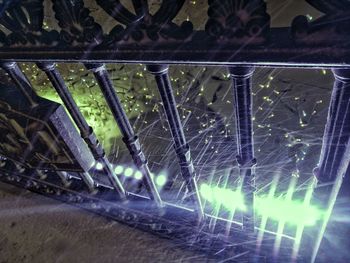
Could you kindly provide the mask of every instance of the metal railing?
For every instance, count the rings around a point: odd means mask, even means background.
[[[236,29],[227,22],[223,24],[223,19],[229,19],[229,14],[222,13],[221,5],[231,5],[233,1],[209,1],[208,19],[205,30],[194,30],[190,22],[185,20],[180,26],[172,22],[185,1],[163,1],[159,11],[152,16],[148,9],[147,1],[133,1],[136,14],[132,13],[118,1],[96,1],[99,6],[125,27],[118,25],[107,35],[89,13],[82,0],[74,1],[53,1],[53,8],[61,31],[45,29],[43,25],[44,10],[42,1],[22,2],[1,7],[5,10],[0,16],[0,22],[10,33],[0,33],[0,58],[2,67],[33,108],[40,104],[31,84],[15,62],[34,61],[40,69],[45,72],[64,104],[80,133],[80,139],[85,142],[88,150],[87,156],[92,156],[93,162],[79,161],[79,171],[76,176],[62,169],[48,170],[46,178],[37,167],[26,168],[25,173],[14,169],[12,160],[3,166],[1,180],[10,183],[81,206],[117,220],[181,240],[185,244],[196,244],[199,248],[216,254],[224,248],[224,256],[246,252],[229,250],[225,245],[236,244],[256,236],[256,221],[254,217],[255,196],[255,164],[252,118],[252,79],[255,67],[261,66],[318,67],[333,68],[335,80],[322,147],[319,164],[315,171],[318,182],[330,183],[330,187],[322,189],[319,197],[316,189],[314,196],[321,199],[326,209],[331,210],[350,159],[349,152],[350,134],[350,72],[348,68],[350,48],[346,43],[336,45],[329,43],[328,30],[334,30],[335,38],[347,40],[349,35],[340,30],[348,20],[333,21],[325,1],[307,1],[327,14],[321,21],[309,22],[303,17],[297,17],[289,29],[270,29],[269,20],[264,1],[242,1],[251,21],[244,27]],[[179,115],[168,72],[168,64],[217,65],[227,67],[232,81],[238,153],[237,160],[242,180],[242,191],[247,208],[243,215],[242,222],[232,222],[235,230],[231,237],[213,238],[208,222],[212,215],[206,214],[203,207],[191,154]],[[191,207],[182,207],[163,201],[156,186],[141,144],[125,112],[104,64],[109,63],[146,63],[149,74],[154,75],[167,119],[179,165],[191,202]],[[143,183],[148,193],[148,197],[127,192],[116,174],[93,130],[84,118],[55,65],[54,62],[79,62],[92,72],[122,134],[124,142],[137,169],[142,173]],[[96,182],[91,173],[91,167],[100,163],[103,174],[109,179],[109,185]],[[226,221],[221,219],[217,223],[218,232],[226,228]],[[314,251],[314,261],[323,233],[320,233]],[[333,6],[338,10],[336,15],[343,15],[341,6]],[[252,251],[250,242],[243,250]],[[23,13],[22,8],[34,12]],[[133,203],[142,202],[141,208]],[[22,19],[27,19],[27,23],[22,23]],[[81,27],[72,27],[74,23]]]

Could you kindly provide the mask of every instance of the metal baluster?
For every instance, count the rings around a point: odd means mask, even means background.
[[[233,83],[234,98],[236,122],[236,129],[238,153],[237,160],[240,170],[240,174],[243,179],[242,190],[246,204],[249,210],[243,214],[243,225],[244,229],[254,232],[254,204],[255,182],[255,174],[254,167],[256,164],[256,160],[254,157],[254,153],[252,119],[252,97],[251,93],[252,87],[252,76],[255,68],[250,67],[230,67],[229,71],[231,75]]]
[[[57,174],[60,178],[62,182],[65,187],[69,187],[71,185],[71,181],[69,179],[68,173],[64,171],[58,171]]]
[[[163,204],[156,186],[155,184],[148,166],[147,159],[142,151],[140,143],[138,138],[135,134],[133,129],[122,106],[114,88],[104,64],[85,64],[86,68],[92,71],[112,112],[113,115],[123,135],[123,140],[129,151],[132,157],[135,164],[143,175],[143,180],[146,188],[149,194],[151,199],[155,201],[158,206],[162,206]]]
[[[81,134],[81,136],[87,144],[91,151],[96,161],[102,165],[102,170],[107,176],[110,182],[118,194],[121,199],[126,199],[126,193],[119,179],[115,174],[111,165],[109,161],[105,155],[105,151],[97,138],[91,126],[89,126],[84,117],[81,113],[71,94],[66,86],[64,81],[58,70],[55,67],[54,63],[45,62],[36,63],[38,67],[45,72],[67,109],[77,126]]]
[[[204,216],[203,209],[197,185],[195,172],[192,160],[191,158],[189,145],[187,144],[182,125],[176,106],[176,102],[173,94],[171,85],[168,74],[168,65],[148,65],[147,68],[150,73],[154,75],[156,80],[157,84],[163,103],[163,105],[169,124],[174,143],[175,150],[180,162],[181,172],[184,179],[188,190],[191,195],[191,199],[196,203],[196,209],[200,220],[202,220]]]
[[[326,212],[315,234],[316,239],[313,250],[310,262],[315,262],[328,222],[330,216],[334,206],[346,172],[349,168],[350,158],[350,69],[334,69],[333,71],[335,78],[328,114],[327,121],[324,133],[322,147],[318,166],[314,170],[314,174],[317,180],[318,187],[314,189],[313,201],[323,208]]]
[[[7,63],[2,63],[1,66],[9,75],[14,82],[16,86],[26,97],[30,103],[32,108],[38,106],[36,100],[38,96],[32,87],[31,83],[30,82],[15,62],[5,62]],[[86,171],[82,172],[84,173],[80,173],[80,175],[82,179],[90,191],[94,191],[94,187],[95,187],[94,181],[90,174]],[[63,184],[67,184],[66,180],[62,180]]]
[[[324,133],[321,153],[318,166],[314,171],[315,176],[320,183],[324,183],[333,182],[339,176],[344,176],[338,174],[342,160],[346,157],[350,161],[350,156],[344,156],[347,147],[349,147],[350,131],[350,70],[346,69],[335,69],[333,72],[335,77],[335,81],[331,98],[327,121]]]

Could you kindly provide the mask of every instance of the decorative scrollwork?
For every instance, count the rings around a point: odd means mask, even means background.
[[[281,28],[277,30],[270,30],[270,16],[267,12],[265,0],[208,0],[208,19],[204,31],[200,30],[195,31],[191,22],[186,20],[180,24],[172,22],[183,8],[185,0],[161,0],[159,9],[154,13],[149,10],[150,0],[132,0],[128,2],[120,0],[95,0],[98,6],[102,8],[108,16],[119,22],[110,32],[103,32],[102,27],[95,20],[88,9],[84,4],[84,0],[49,0],[52,4],[54,15],[58,23],[58,28],[51,29],[44,22],[44,0],[0,0],[0,24],[6,29],[0,30],[0,44],[4,49],[13,48],[32,48],[37,49],[50,47],[61,49],[67,49],[79,46],[79,50],[91,50],[119,45],[128,46],[142,45],[167,44],[186,42],[186,46],[190,43],[197,47],[203,41],[203,46],[212,46],[218,44],[225,44],[242,46],[266,44],[270,34],[273,41],[281,37],[285,43],[291,42],[287,49],[295,44],[321,46],[348,45],[348,33],[350,26],[350,0],[304,0],[325,15],[315,20],[305,16],[298,16],[294,19],[290,28]],[[288,33],[292,34],[290,38],[285,37]]]
[[[266,39],[270,24],[270,17],[266,12],[266,3],[262,0],[208,0],[209,7],[208,14],[209,18],[205,28],[206,32],[215,39],[226,40],[233,39],[246,41],[248,37],[252,43],[260,42]]]
[[[291,28],[292,37],[296,43],[309,44],[327,44],[334,42],[342,43],[342,40],[347,37],[350,26],[350,0],[306,0],[309,4],[321,12],[325,14],[324,16],[311,22],[306,16],[298,16],[293,20]]]
[[[84,3],[83,0],[54,0],[53,3],[53,8],[55,12],[55,17],[58,21],[58,24],[61,28],[60,37],[62,42],[66,44],[83,43],[93,43],[98,44],[102,41],[103,35],[102,29],[100,25],[95,22],[93,17],[88,14],[90,14],[90,10],[84,7]]]
[[[43,28],[44,9],[43,4],[43,0],[21,0],[9,1],[9,0],[3,2],[0,6],[0,23],[11,32],[7,37],[3,32],[0,32],[0,41],[7,45],[25,45],[48,44],[52,44],[57,39],[58,33],[57,31],[48,31]]]
[[[155,41],[161,38],[169,40],[185,40],[193,33],[193,26],[191,22],[187,21],[183,22],[181,26],[176,25],[172,21],[181,9],[185,1],[183,0],[171,0],[163,1],[158,11],[153,15],[151,15],[148,9],[148,0],[133,0],[132,2],[135,12],[135,14],[131,12],[118,0],[97,0],[97,3],[111,16],[116,20],[125,26],[118,25],[112,29],[108,36],[107,42],[109,43],[122,40],[128,41],[130,37],[135,41]]]

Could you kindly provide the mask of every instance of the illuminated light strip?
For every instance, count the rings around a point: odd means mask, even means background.
[[[257,243],[256,250],[257,254],[259,254],[263,238],[264,234],[266,231],[266,226],[268,218],[268,215],[263,215],[261,221],[258,235],[257,239]],[[274,198],[272,197],[276,194],[275,193],[280,176],[280,173],[278,173],[274,178],[272,184],[269,191],[268,198]]]
[[[323,212],[317,208],[306,204],[297,200],[285,200],[285,198],[276,198],[267,196],[269,197],[256,197],[255,202],[256,203],[255,210],[262,216],[266,216],[277,221],[284,221],[289,224],[309,226],[313,226],[317,221],[321,219]],[[200,188],[200,193],[202,197],[212,204],[221,203],[222,206],[229,210],[235,208],[245,212],[247,208],[244,202],[243,195],[239,192],[228,189],[224,189],[217,187],[211,187],[206,184],[202,184]]]
[[[116,167],[115,165],[114,172],[118,175],[123,175],[126,177],[132,177],[136,179],[136,180],[140,180],[144,177],[143,176],[141,172],[130,167],[124,167],[121,165],[117,165]],[[156,183],[158,187],[164,187],[167,181],[167,177],[164,173],[160,173],[155,179],[155,183]],[[154,180],[154,176],[152,173],[151,175]]]
[[[274,257],[277,257],[280,249],[282,237],[281,238],[281,234],[283,234],[285,225],[286,223],[286,219],[279,220],[277,233],[275,240],[273,254],[274,252]],[[297,180],[296,177],[292,177],[287,193],[284,199],[285,202],[290,202],[292,201],[292,197],[294,192]]]
[[[257,209],[259,214],[268,216],[272,219],[279,221],[284,221],[291,224],[298,225],[304,224],[306,226],[313,226],[321,217],[323,213],[315,207],[307,205],[302,202],[295,200],[285,200],[282,198],[257,198]]]
[[[207,206],[207,203],[209,203],[209,207],[213,205],[211,204],[213,201],[214,200],[208,200],[205,196],[209,197],[209,199],[210,199],[211,195],[210,193],[210,189],[209,185],[212,185],[214,176],[215,175],[216,167],[213,167],[215,168],[211,170],[209,178],[210,182],[207,182],[210,184],[202,184],[199,188],[199,193],[201,197],[202,195],[202,204],[204,212]],[[214,215],[211,211],[210,213],[209,222],[209,229],[211,224],[212,226],[212,221],[218,219],[218,215]],[[211,144],[209,143],[206,145],[208,146]]]
[[[211,203],[215,204],[219,203],[224,207],[229,210],[236,208],[242,211],[246,211],[247,209],[246,205],[244,203],[243,196],[240,192],[236,192],[229,189],[225,189],[218,187],[210,187],[210,186],[206,184],[202,184],[200,188],[200,193],[202,197]]]
[[[302,237],[305,226],[302,224],[297,227],[294,244],[293,247],[292,257],[292,261],[294,262],[298,259],[297,258],[299,251]],[[304,205],[309,207],[312,196],[314,188],[316,183],[316,179],[314,177],[305,195],[304,201]]]
[[[217,218],[219,215],[219,214],[221,207],[222,203],[220,202],[216,202],[212,204],[214,205],[214,207],[213,212],[210,214],[213,214],[213,216],[210,220],[209,225],[209,229],[212,233],[214,232],[217,220]],[[213,179],[215,174],[216,174],[216,167],[212,170],[212,174],[211,178]],[[219,183],[220,179],[219,179],[217,184]],[[218,188],[218,185],[217,186]]]
[[[230,215],[229,213],[229,220],[231,220],[227,223],[226,227],[226,231],[225,235],[228,236],[229,236],[231,229],[232,222],[236,211],[236,207],[233,208],[233,209],[229,211]],[[238,190],[240,192],[241,192],[242,184],[241,184]]]
[[[219,216],[222,205],[222,202],[217,202],[215,206],[214,213],[211,214],[213,214],[215,219],[210,221],[210,223],[209,227],[212,232],[214,232],[217,220],[218,215]],[[223,188],[225,189],[227,185],[230,173],[229,169],[228,171],[227,169],[224,174],[220,176],[218,183],[220,182],[222,177],[224,177]],[[216,172],[216,168],[215,168],[212,173],[212,178],[215,178]],[[228,210],[230,211],[235,211],[235,208],[231,209],[233,210]],[[220,190],[220,187],[216,187],[219,188]],[[233,213],[235,212],[231,212]]]

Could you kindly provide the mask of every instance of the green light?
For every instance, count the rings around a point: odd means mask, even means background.
[[[134,175],[135,179],[140,180],[142,179],[143,175],[140,171],[136,171]]]
[[[287,222],[291,224],[299,225],[310,226],[314,225],[321,217],[322,212],[315,207],[307,205],[302,202],[295,200],[286,200],[282,198],[270,198],[268,197],[264,198],[260,197],[256,199],[256,209],[259,214],[270,218],[275,220]]]
[[[130,177],[134,174],[134,170],[131,168],[129,167],[125,169],[124,173],[125,177]]]
[[[200,192],[203,198],[212,203],[219,204],[225,207],[226,209],[231,210],[236,209],[236,208],[241,210],[244,211],[246,210],[246,206],[245,206],[243,197],[241,193],[230,190],[217,187],[210,187],[210,186],[206,184],[202,184],[200,188]]]
[[[122,174],[124,170],[124,167],[120,165],[117,165],[115,168],[115,173],[118,175]]]
[[[97,170],[102,170],[103,168],[103,167],[102,163],[98,162],[95,167],[96,167]]]
[[[264,217],[274,220],[296,225],[313,226],[322,216],[322,211],[315,207],[310,205],[306,202],[295,200],[290,200],[282,198],[276,198],[271,196],[269,197],[255,197],[255,207],[256,213]],[[244,200],[243,193],[217,187],[212,187],[206,184],[202,184],[200,187],[200,193],[203,198],[214,206],[217,205],[221,205],[230,211],[237,209],[243,211],[247,210]]]
[[[213,194],[212,190],[210,186],[206,184],[202,184],[200,187],[200,193],[203,198],[209,202],[213,202],[214,201]]]
[[[157,176],[156,180],[156,184],[160,187],[162,187],[166,184],[167,178],[164,174],[161,174]]]

